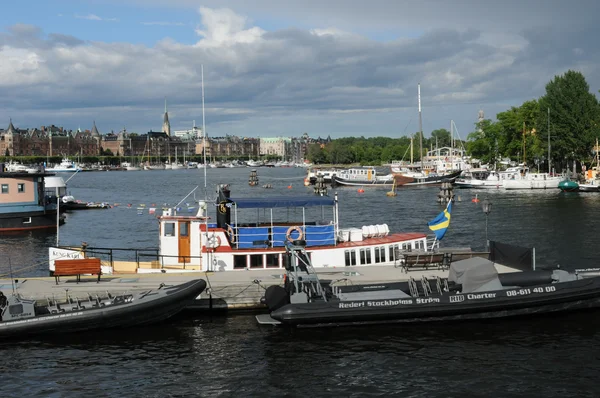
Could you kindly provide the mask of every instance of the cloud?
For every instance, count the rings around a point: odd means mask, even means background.
[[[83,19],[95,21],[107,21],[114,22],[119,20],[116,18],[103,18],[91,13],[86,15],[81,15],[75,14],[74,17],[78,19]]]
[[[417,130],[417,83],[421,82],[424,132],[447,126],[452,118],[465,134],[471,130],[481,106],[488,117],[543,94],[545,83],[570,68],[583,71],[594,93],[600,88],[600,58],[595,40],[599,29],[593,24],[563,25],[548,18],[546,28],[532,26],[503,32],[482,28],[478,22],[456,26],[432,24],[420,31],[385,38],[373,38],[346,24],[297,27],[290,23],[285,28],[267,29],[267,23],[254,23],[251,18],[229,9],[201,7],[198,12],[198,25],[191,45],[167,38],[151,46],[121,42],[84,41],[72,36],[44,32],[39,27],[19,24],[0,34],[0,92],[15,94],[0,96],[0,123],[10,115],[22,127],[53,123],[73,127],[90,125],[95,118],[101,131],[123,128],[140,132],[160,128],[164,96],[168,97],[173,128],[189,127],[192,119],[201,120],[201,67],[204,66],[208,134],[275,135],[308,132],[312,135],[399,135]],[[316,6],[315,14],[329,16],[328,3]],[[462,2],[451,16],[470,10]],[[367,26],[375,12],[363,9]],[[573,15],[564,10],[563,20],[573,20]],[[402,21],[414,16],[414,11],[408,10]],[[264,7],[268,2],[257,0],[257,8]],[[506,16],[506,22],[512,27],[512,16]],[[475,7],[472,19],[481,16]],[[160,26],[164,22],[146,22]],[[396,5],[388,11],[394,15]],[[445,19],[437,12],[438,21]]]

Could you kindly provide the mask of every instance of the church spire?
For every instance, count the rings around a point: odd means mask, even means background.
[[[167,136],[170,136],[171,129],[170,127],[170,123],[168,115],[167,104],[167,100],[165,96],[165,110],[163,120],[163,124],[162,128],[163,132],[167,134]]]

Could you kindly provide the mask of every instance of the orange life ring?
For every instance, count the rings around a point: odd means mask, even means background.
[[[227,234],[228,232],[229,238],[231,243],[235,243],[235,236],[233,228],[232,229],[231,225],[228,225],[227,230]]]
[[[304,236],[302,229],[298,226],[293,226],[289,228],[286,233],[286,239],[291,242],[292,242],[295,240],[302,240]],[[291,237],[291,233],[295,231],[298,232],[299,236],[297,238],[293,238]]]

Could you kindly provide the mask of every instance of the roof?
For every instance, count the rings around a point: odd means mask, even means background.
[[[282,196],[280,197],[256,198],[230,198],[230,201],[238,208],[267,208],[290,207],[300,207],[323,206],[333,206],[335,202],[333,198],[317,196],[289,197]]]

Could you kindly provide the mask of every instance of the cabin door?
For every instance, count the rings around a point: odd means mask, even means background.
[[[179,227],[178,243],[178,247],[179,263],[190,263],[191,259],[189,258],[190,254],[190,221],[179,221],[178,225]]]

